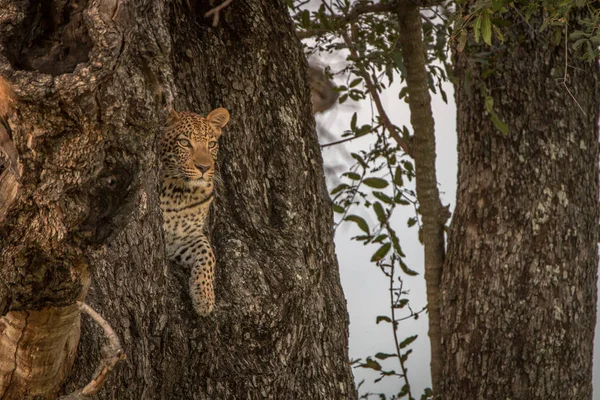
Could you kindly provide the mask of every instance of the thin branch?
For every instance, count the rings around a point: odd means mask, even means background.
[[[212,26],[214,27],[218,26],[220,15],[220,11],[227,7],[233,0],[225,0],[223,3],[218,6],[213,8],[206,13],[205,12],[204,18],[209,18],[212,14],[213,18],[213,21]]]
[[[564,75],[561,83],[565,88],[567,92],[584,115],[587,116],[587,114],[574,96],[569,89],[566,82],[567,82],[569,64],[568,66],[568,24],[565,24],[565,64]]]
[[[99,314],[85,303],[77,302],[81,311],[89,315],[103,330],[105,335],[108,340],[108,344],[104,348],[104,356],[91,381],[82,389],[60,398],[60,400],[78,400],[89,399],[101,389],[106,379],[118,362],[126,358],[125,354],[122,348],[118,337],[108,322]]]
[[[381,120],[382,125],[390,132],[390,134],[402,149],[406,153],[410,155],[410,148],[407,142],[401,137],[396,128],[392,123],[386,113],[374,83],[367,71],[358,67],[357,74],[364,79],[366,88],[375,104]],[[360,59],[351,39],[347,32],[343,31],[341,34],[344,41],[350,52],[351,57],[356,60]],[[329,11],[333,14],[332,8],[323,0],[321,1]],[[396,3],[388,3],[387,6]]]
[[[340,144],[351,141],[358,138],[363,137],[361,136],[354,136],[346,138],[336,141],[327,143],[320,146],[322,149],[328,147]]]
[[[328,147],[351,141],[366,136],[366,134],[362,135],[356,136],[353,136],[335,141],[320,145],[321,149]],[[378,129],[381,125],[377,125],[372,129],[374,130]]]
[[[413,398],[411,392],[409,380],[407,374],[407,369],[405,363],[403,359],[397,332],[397,322],[395,316],[395,310],[394,291],[393,293],[394,285],[394,260],[392,260],[390,278],[389,276],[390,288],[390,298],[392,326],[396,351],[396,352],[402,372],[403,378],[408,391],[408,398],[411,399]],[[400,292],[402,291],[403,283],[400,279]]]
[[[380,117],[381,123],[390,133],[393,138],[403,150],[406,154],[411,155],[410,147],[406,141],[401,136],[389,118],[383,106],[375,85],[367,71],[359,69],[356,73],[364,79],[366,88],[374,102]],[[352,57],[356,59],[360,59],[348,34],[344,32],[342,36],[349,50]]]

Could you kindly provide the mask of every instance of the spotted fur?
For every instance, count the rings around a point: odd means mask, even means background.
[[[161,182],[162,186],[160,195],[167,254],[169,259],[179,264],[191,267],[191,274],[189,282],[189,290],[193,305],[197,313],[203,316],[208,315],[215,307],[214,283],[215,256],[210,243],[205,233],[205,224],[214,193],[214,174],[218,151],[218,140],[221,134],[221,130],[229,120],[229,112],[221,107],[214,110],[205,117],[192,113],[171,111],[161,142],[161,159],[162,163]]]

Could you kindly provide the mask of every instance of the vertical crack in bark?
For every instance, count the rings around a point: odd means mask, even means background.
[[[66,307],[51,307],[38,311],[31,310],[23,311],[12,311],[0,319],[4,326],[0,340],[0,397],[5,400],[35,398],[42,396],[48,398],[56,395],[60,387],[69,373],[74,358],[79,337],[79,313],[76,305]]]
[[[440,395],[442,376],[442,360],[440,322],[440,295],[439,288],[442,267],[445,255],[444,234],[444,226],[449,216],[441,203],[437,186],[436,168],[435,164],[436,156],[434,122],[431,109],[431,100],[428,89],[424,46],[422,36],[422,24],[419,7],[407,0],[400,1],[397,11],[400,34],[399,42],[407,72],[406,80],[408,93],[408,101],[411,114],[411,122],[414,132],[414,147],[413,156],[415,161],[416,179],[416,190],[423,222],[423,234],[425,269],[429,322],[429,334],[431,345],[431,370],[433,391],[436,396]]]
[[[13,360],[14,366],[10,374],[10,376],[7,383],[5,387],[9,388],[13,380],[13,378],[18,366],[17,360],[17,356],[19,348],[19,346],[25,334],[28,324],[29,314],[30,316],[29,312],[25,311],[26,316],[25,316],[23,328],[21,329],[21,333],[19,338],[16,343],[15,348],[15,350],[13,356]]]

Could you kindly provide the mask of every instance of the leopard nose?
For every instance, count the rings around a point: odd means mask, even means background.
[[[196,168],[201,172],[203,173],[207,172],[210,168],[210,165],[198,164],[196,164]]]

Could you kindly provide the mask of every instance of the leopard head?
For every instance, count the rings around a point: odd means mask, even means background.
[[[211,188],[212,184],[218,152],[218,140],[221,135],[223,127],[228,123],[230,116],[228,111],[223,108],[217,108],[204,117],[197,114],[172,110],[168,118],[164,136],[161,141],[161,155],[163,179],[175,181],[182,186]]]

